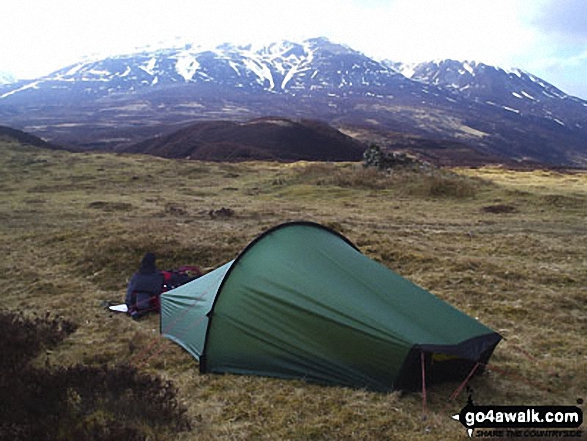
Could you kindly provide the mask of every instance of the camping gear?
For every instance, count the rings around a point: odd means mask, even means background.
[[[163,277],[163,283],[161,293],[163,293],[190,282],[198,278],[202,275],[201,270],[195,266],[184,266],[176,270],[166,270],[160,271]],[[160,312],[160,295],[151,298],[151,304],[152,310],[158,313]]]
[[[164,281],[163,285],[162,292],[168,291],[196,279],[202,275],[201,269],[195,266],[190,266],[186,265],[174,270],[162,270],[161,273],[164,277]]]
[[[198,267],[185,265],[177,269],[165,270],[158,271],[162,278],[162,285],[158,295],[148,296],[146,301],[148,304],[146,307],[142,308],[144,312],[160,312],[160,298],[161,293],[177,288],[177,287],[194,280],[201,276],[202,272]],[[113,312],[118,312],[127,313],[131,315],[134,311],[128,308],[128,304],[125,303],[121,304],[107,305],[108,309]]]
[[[108,309],[111,311],[116,312],[128,313],[128,306],[124,303],[120,304],[112,305],[108,305]]]
[[[384,391],[397,389],[414,390],[423,387],[423,371],[426,385],[448,379],[462,381],[478,363],[485,364],[501,339],[499,334],[425,290],[364,255],[347,239],[328,228],[312,222],[295,222],[279,225],[260,235],[233,260],[196,280],[161,295],[161,333],[176,342],[198,359],[201,372],[248,374],[286,378],[297,378],[315,382]]]

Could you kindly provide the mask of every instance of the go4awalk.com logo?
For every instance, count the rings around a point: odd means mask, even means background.
[[[512,438],[516,437],[533,438],[581,438],[582,434],[581,426],[583,422],[583,411],[578,407],[572,406],[475,406],[470,399],[468,404],[457,414],[451,417],[460,422],[466,429],[469,437],[499,437]]]

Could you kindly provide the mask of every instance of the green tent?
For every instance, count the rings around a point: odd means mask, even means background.
[[[289,378],[375,390],[415,389],[421,386],[421,361],[425,367],[426,383],[448,379],[463,380],[472,368],[487,361],[501,338],[498,334],[430,293],[362,254],[348,239],[321,225],[308,222],[295,222],[279,225],[256,238],[237,258],[200,278],[161,295],[161,330],[163,335],[178,343],[199,360],[200,371],[205,372],[249,374]]]

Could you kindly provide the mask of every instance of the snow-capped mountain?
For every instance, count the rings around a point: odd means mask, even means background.
[[[570,97],[550,84],[533,75],[516,68],[505,69],[474,61],[438,60],[418,64],[411,67],[411,72],[407,76],[412,79],[454,90],[469,97],[481,99],[499,98],[506,99],[511,95],[516,98],[521,99],[526,98],[534,101],[542,99],[565,99]]]
[[[16,78],[11,74],[7,72],[4,72],[0,71],[0,85],[10,84],[15,82],[16,80]]]
[[[464,142],[485,153],[569,165],[584,164],[587,159],[587,102],[567,95],[541,79],[519,70],[505,70],[480,63],[447,60],[410,66],[398,62],[374,60],[347,46],[334,43],[323,37],[298,42],[282,41],[262,47],[223,45],[210,49],[189,45],[81,62],[39,79],[0,86],[0,124],[22,128],[55,141],[74,145],[106,148],[163,132],[178,125],[209,119],[248,119],[265,116],[323,119],[336,126],[357,126],[379,132],[398,131],[423,136]]]
[[[316,91],[330,89],[394,86],[398,83],[410,83],[395,71],[376,61],[343,45],[334,44],[322,37],[298,43],[284,41],[263,47],[221,45],[211,50],[189,45],[179,48],[165,49],[113,57],[101,60],[81,62],[2,94],[0,99],[32,89],[61,89],[66,85],[70,88],[80,87],[89,94],[100,95],[133,92],[149,87],[183,84],[210,84],[239,88],[250,91],[288,92],[295,95],[296,91]]]
[[[414,80],[420,81],[426,84],[432,84],[454,92],[460,96],[490,105],[502,107],[512,112],[549,118],[562,125],[568,124],[582,128],[585,121],[583,111],[586,106],[587,102],[567,94],[543,80],[529,73],[516,68],[506,69],[472,61],[438,60],[412,66],[406,76]]]

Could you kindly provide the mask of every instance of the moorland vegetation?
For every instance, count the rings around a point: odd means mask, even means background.
[[[409,167],[381,170],[356,163],[213,163],[124,154],[80,153],[41,149],[6,139],[0,141],[0,281],[3,288],[0,300],[3,353],[14,354],[0,363],[0,412],[1,439],[24,439],[31,433],[50,439],[115,439],[123,433],[128,439],[181,440],[246,439],[431,440],[466,439],[465,430],[449,417],[461,409],[470,394],[478,404],[575,405],[587,389],[585,339],[587,324],[585,289],[587,282],[587,176],[584,172],[514,171],[499,167],[452,169]],[[326,225],[346,235],[361,251],[501,333],[506,340],[499,344],[486,372],[470,381],[470,388],[453,401],[446,400],[458,384],[442,384],[430,389],[425,420],[420,393],[386,394],[266,378],[226,375],[200,375],[196,361],[178,346],[160,337],[157,315],[136,322],[104,309],[104,302],[122,300],[127,282],[146,250],[156,253],[163,269],[191,263],[208,271],[235,257],[254,237],[271,227],[290,220],[312,220]],[[31,390],[42,391],[43,401],[32,400]]]

